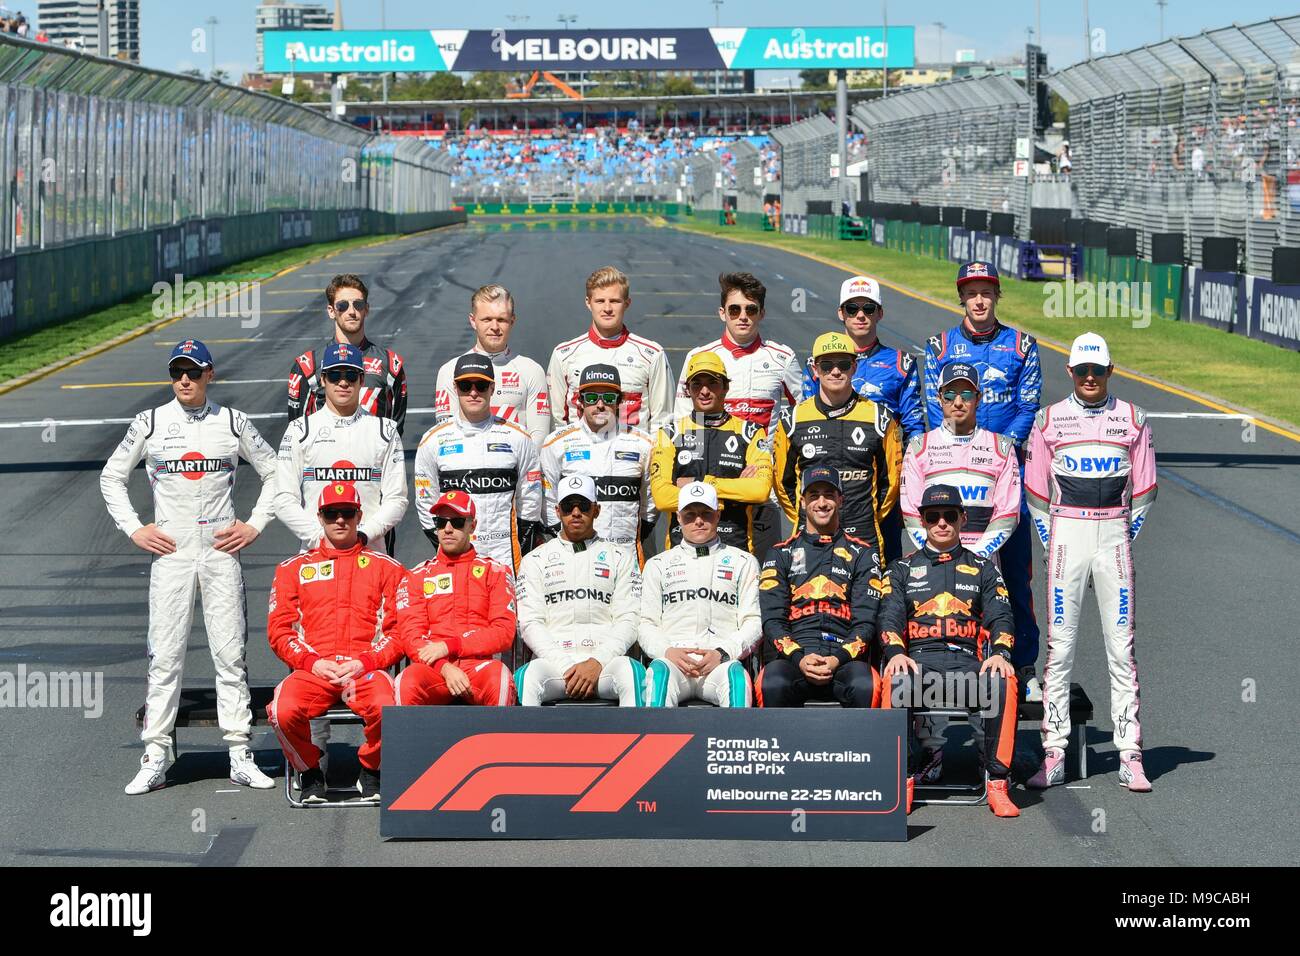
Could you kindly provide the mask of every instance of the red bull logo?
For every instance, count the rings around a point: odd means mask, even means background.
[[[917,617],[931,615],[938,617],[946,617],[958,615],[970,616],[971,612],[971,603],[957,599],[950,592],[944,592],[914,606],[912,615]]]
[[[844,585],[829,579],[823,575],[819,575],[791,590],[791,603],[799,602],[837,599],[843,601],[848,599],[847,590]]]

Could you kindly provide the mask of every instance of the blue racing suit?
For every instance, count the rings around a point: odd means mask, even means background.
[[[941,369],[949,362],[958,361],[973,365],[980,375],[981,398],[977,411],[977,426],[1012,438],[1021,461],[1022,485],[1024,447],[1040,405],[1042,378],[1037,344],[1033,336],[997,323],[989,333],[976,335],[964,320],[959,326],[928,339],[925,358],[925,407],[930,429],[943,423],[938,384]],[[1015,531],[999,551],[1003,575],[1010,594],[1017,629],[1012,662],[1018,668],[1036,663],[1039,650],[1039,630],[1034,613],[1029,515],[1022,496],[1021,517]]]

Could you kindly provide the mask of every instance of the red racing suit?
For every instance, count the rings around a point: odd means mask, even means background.
[[[439,552],[404,575],[396,597],[403,646],[412,663],[397,677],[397,699],[401,705],[448,704],[453,700],[442,671],[450,663],[463,671],[471,683],[470,702],[482,705],[511,706],[515,701],[515,689],[509,670],[492,656],[507,651],[515,640],[517,620],[513,579],[508,567],[471,549],[455,557]],[[419,649],[436,642],[446,643],[447,654],[430,665],[419,660]]]
[[[658,343],[631,333],[626,327],[617,337],[606,339],[590,327],[583,335],[556,346],[547,368],[548,387],[555,427],[578,420],[582,415],[577,391],[582,370],[593,364],[609,364],[618,369],[623,396],[619,411],[622,424],[637,426],[653,436],[655,429],[672,420],[674,384],[664,350]]]
[[[267,712],[288,760],[300,773],[318,766],[320,751],[311,741],[310,721],[323,715],[342,698],[362,718],[365,741],[357,755],[362,766],[375,771],[380,767],[381,707],[396,703],[392,678],[385,670],[402,658],[402,645],[397,636],[397,594],[405,569],[395,560],[358,544],[344,551],[321,545],[282,562],[276,571],[268,608],[268,638],[273,652],[293,670],[277,687]],[[364,669],[346,686],[337,685],[311,672],[317,661],[359,661]]]

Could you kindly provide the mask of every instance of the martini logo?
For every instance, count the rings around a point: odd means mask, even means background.
[[[382,472],[378,469],[366,467],[358,467],[347,461],[339,461],[328,467],[318,467],[310,470],[310,477],[319,482],[350,482],[348,483],[379,481]]]
[[[618,813],[691,741],[693,734],[632,734],[502,733],[473,735],[455,743],[391,804],[391,811],[481,811],[493,800],[504,795],[578,796],[569,812]]]
[[[206,474],[218,473],[226,469],[228,465],[228,461],[224,459],[213,459],[205,458],[200,452],[188,452],[179,459],[165,460],[163,464],[165,471],[170,474],[179,474],[191,480],[199,480]]]

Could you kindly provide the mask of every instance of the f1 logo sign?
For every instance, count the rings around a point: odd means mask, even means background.
[[[451,747],[390,805],[393,811],[480,811],[494,798],[506,795],[580,795],[570,812],[617,813],[693,738],[693,734],[580,733],[499,733],[468,736]]]

